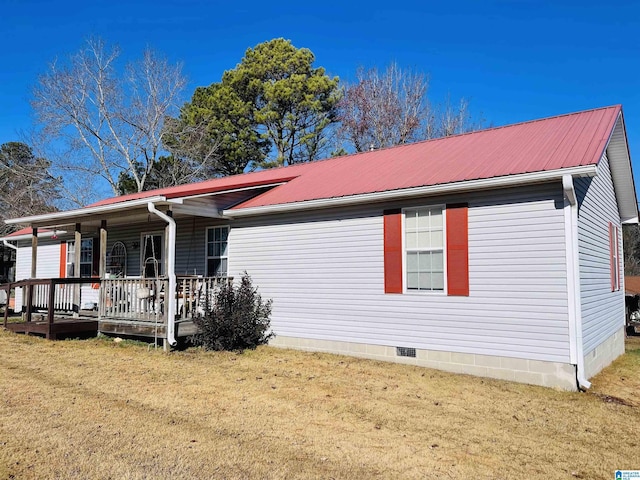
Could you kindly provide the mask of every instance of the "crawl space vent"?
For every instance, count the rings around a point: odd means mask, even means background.
[[[402,347],[396,347],[396,352],[397,356],[408,357],[416,357],[416,349],[414,348]]]

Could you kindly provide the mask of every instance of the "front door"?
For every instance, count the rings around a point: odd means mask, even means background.
[[[163,275],[163,252],[164,248],[163,235],[162,233],[144,233],[141,237],[141,273],[144,278],[155,278]]]

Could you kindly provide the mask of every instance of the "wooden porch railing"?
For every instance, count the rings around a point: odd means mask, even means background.
[[[165,323],[166,319],[165,310],[165,301],[168,288],[168,278],[151,278],[141,279],[117,278],[102,280],[100,299],[100,318],[106,318],[132,320],[146,322]],[[224,282],[232,281],[232,277],[206,277],[178,276],[176,280],[176,303],[177,307],[176,320],[188,320],[199,314],[204,313],[207,305],[212,303],[216,292]]]
[[[177,306],[177,320],[188,320],[196,316],[204,313],[207,307],[212,305],[221,285],[225,283],[233,281],[233,277],[200,277],[178,276],[176,284]]]
[[[100,318],[117,319],[161,323],[165,323],[165,315],[164,302],[168,286],[168,280],[164,278],[142,278],[138,279],[119,278],[115,279],[104,279],[101,286],[99,306]]]
[[[100,318],[166,324],[165,300],[169,282],[167,278],[108,279],[86,278],[54,278],[52,279],[29,279],[7,284],[0,285],[0,289],[6,292],[7,303],[15,289],[23,288],[23,310],[26,322],[31,322],[33,313],[39,310],[47,311],[47,321],[53,324],[55,313],[78,313],[83,306],[82,285],[91,285],[92,290],[99,288],[99,294],[97,304]],[[194,316],[204,313],[208,305],[212,305],[216,294],[222,284],[233,281],[233,277],[208,277],[178,276],[176,283],[176,320],[191,320]],[[7,304],[4,314],[4,323],[6,328],[9,309]]]
[[[4,313],[4,324],[6,328],[9,313],[8,302],[11,295],[17,289],[22,289],[23,293],[22,297],[24,317],[26,322],[31,322],[33,313],[39,310],[47,310],[47,322],[53,325],[55,312],[77,313],[81,309],[82,301],[82,284],[91,284],[93,289],[100,284],[100,280],[93,278],[55,278],[51,279],[31,279],[0,285],[0,289],[6,292],[7,303]]]

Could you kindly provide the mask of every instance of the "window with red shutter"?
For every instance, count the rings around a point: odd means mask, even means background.
[[[402,293],[404,288],[408,291],[422,291],[445,292],[452,296],[469,296],[468,237],[468,204],[456,204],[444,206],[432,206],[390,210],[384,211],[384,267],[385,293]]]

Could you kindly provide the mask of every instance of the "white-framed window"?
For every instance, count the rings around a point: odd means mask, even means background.
[[[219,227],[211,227],[207,228],[206,239],[206,275],[211,277],[216,276],[227,276],[228,252],[228,246],[229,226],[221,226]]]
[[[164,236],[162,232],[147,232],[141,234],[141,273],[144,278],[155,278],[163,275],[163,264]]]
[[[425,291],[444,292],[445,288],[445,233],[444,225],[445,221],[444,206],[430,206],[426,207],[408,208],[403,210],[404,218],[405,287],[406,291]]]
[[[87,277],[91,277],[93,272],[93,238],[81,239],[80,264],[80,277],[86,278]],[[68,278],[74,277],[75,273],[75,241],[66,241],[67,245],[66,272]]]

